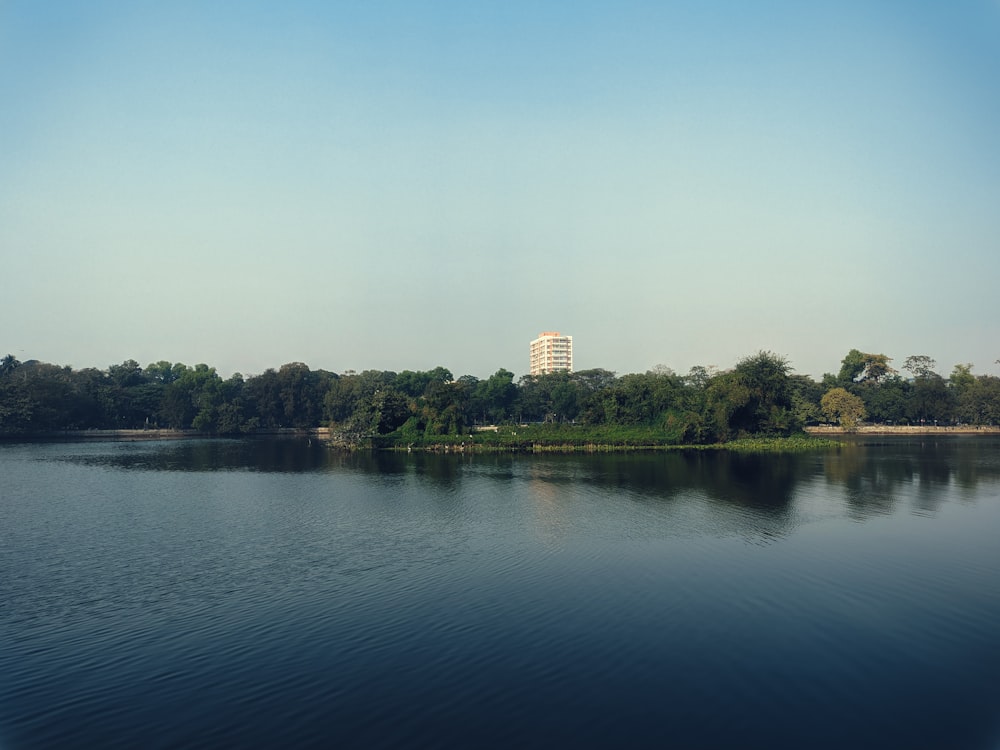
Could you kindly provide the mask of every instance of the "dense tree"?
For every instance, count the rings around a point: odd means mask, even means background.
[[[221,434],[235,434],[252,432],[260,426],[260,419],[255,413],[254,405],[248,396],[248,383],[238,371],[220,385],[221,403],[217,408],[216,417],[216,431]]]
[[[486,380],[477,383],[477,394],[480,398],[486,415],[491,422],[495,424],[508,420],[513,416],[513,408],[517,394],[517,387],[513,382],[514,374],[506,369],[501,368]]]
[[[22,364],[11,354],[7,354],[0,361],[0,377],[12,372]]]
[[[16,367],[10,367],[0,378],[0,431],[11,433],[20,433],[36,430],[58,430],[79,428],[76,418],[78,401],[73,382],[73,374],[71,368],[30,361]]]
[[[183,369],[183,364],[175,370],[173,364],[164,360],[155,363],[151,363],[147,365],[143,372],[146,379],[154,382],[158,382],[165,385],[170,383],[177,379],[182,373]]]
[[[389,371],[367,370],[360,373],[349,372],[330,380],[323,400],[325,418],[339,428],[351,432],[366,434],[373,430],[373,423],[377,422],[373,405],[375,395],[385,389],[394,387],[396,373]]]
[[[949,421],[953,418],[953,394],[949,391],[946,381],[939,375],[930,371],[927,375],[914,378],[912,385],[912,391],[907,403],[908,407],[908,416],[911,420],[923,423],[930,421],[937,423]]]
[[[276,376],[276,385],[281,409],[280,426],[295,427],[306,427],[318,424],[322,417],[325,396],[330,384],[330,375],[322,371],[311,371],[307,365],[298,362],[282,365]]]
[[[222,403],[221,378],[214,369],[203,363],[191,368],[184,368],[181,375],[167,386],[164,393],[160,414],[167,425],[174,428],[192,428],[202,431],[215,431],[217,424],[219,407]]]
[[[789,387],[793,413],[796,424],[805,425],[816,424],[821,418],[819,403],[824,391],[823,386],[806,375],[789,375]]]
[[[896,372],[889,366],[890,358],[884,354],[865,353],[853,348],[844,358],[837,379],[838,383],[844,386],[858,382],[873,382],[878,383]]]
[[[609,401],[614,401],[613,409],[608,410],[609,421],[630,425],[647,424],[651,423],[659,413],[655,399],[655,376],[639,373],[621,376],[611,390]]]
[[[537,422],[562,422],[575,420],[579,412],[583,388],[567,371],[556,372],[532,376],[527,374],[519,382],[515,410],[520,421]]]
[[[916,378],[926,378],[931,377],[935,374],[936,361],[926,355],[910,355],[904,360],[903,369],[911,373]]]
[[[716,374],[715,369],[699,365],[691,367],[687,376],[685,376],[685,384],[691,387],[704,390],[712,379],[712,377]]]
[[[750,433],[760,433],[786,434],[797,427],[793,410],[789,377],[791,369],[787,359],[768,351],[761,351],[738,362],[734,371],[737,381],[746,391],[747,397],[745,402],[734,409],[731,419],[734,427],[739,431]]]
[[[409,404],[406,395],[392,387],[387,387],[374,392],[372,399],[372,410],[370,428],[372,432],[379,434],[389,433],[399,428],[406,422],[410,415]]]
[[[938,422],[950,421],[954,417],[955,393],[948,388],[948,383],[935,371],[936,361],[926,355],[910,355],[904,361],[903,368],[913,376],[906,404],[906,417],[915,422],[925,423],[929,421]]]
[[[138,385],[143,382],[143,372],[141,367],[135,360],[129,359],[119,365],[113,365],[108,368],[108,377],[111,383],[121,388],[125,388]]]
[[[857,349],[851,349],[847,354],[842,361],[840,370],[835,381],[842,383],[853,383],[860,379],[865,369],[865,354]]]
[[[704,432],[706,440],[725,441],[736,436],[749,425],[744,412],[750,401],[750,391],[734,371],[725,371],[713,377],[705,389],[705,403]]]
[[[258,425],[263,428],[274,429],[282,426],[284,409],[281,398],[281,386],[276,369],[269,368],[258,375],[247,379],[242,390],[243,395],[247,403],[247,408],[251,415],[249,419],[256,419]]]
[[[551,404],[551,409],[549,413],[554,421],[565,422],[575,420],[579,412],[580,404],[580,389],[578,385],[568,373],[558,373],[563,376],[557,379],[550,392]]]
[[[427,434],[457,434],[465,431],[469,422],[472,391],[468,382],[458,381],[447,381],[437,379],[431,381],[422,401],[420,425]]]
[[[572,380],[579,385],[584,393],[592,393],[601,390],[610,386],[614,383],[616,376],[614,372],[601,368],[593,368],[572,373]]]
[[[793,373],[786,359],[765,350],[740,360],[731,371],[696,366],[684,377],[663,366],[619,377],[604,368],[524,377],[515,385],[511,371],[501,369],[483,381],[467,374],[457,379],[444,366],[428,371],[348,371],[339,376],[295,361],[247,378],[237,373],[225,381],[206,363],[192,367],[162,360],[141,368],[134,359],[102,369],[75,370],[30,360],[22,364],[10,354],[0,360],[0,434],[62,429],[172,427],[238,435],[262,428],[331,426],[352,436],[396,433],[415,436],[463,433],[477,422],[497,423],[519,420],[651,428],[670,442],[711,442],[752,434],[783,434],[827,416],[848,426],[858,419],[857,399],[870,420],[887,423],[963,421],[974,424],[1000,423],[1000,378],[972,375],[972,364],[958,364],[946,380],[934,371],[935,362],[924,354],[908,357],[903,368],[914,375],[905,380],[889,368],[887,355],[850,351],[837,375],[825,375],[821,383]]]
[[[403,394],[412,398],[423,396],[431,382],[436,381],[447,383],[453,381],[453,375],[448,369],[439,366],[430,371],[416,371],[404,370],[395,377],[394,387]]]
[[[993,376],[984,375],[975,378],[974,382],[960,394],[957,409],[958,417],[967,423],[983,425],[995,425],[1000,424],[1000,378]]]
[[[105,426],[126,429],[142,428],[156,422],[165,387],[162,381],[149,377],[135,360],[130,359],[120,364],[110,366],[95,389],[99,400],[105,411]]]
[[[411,398],[416,398],[423,395],[431,380],[430,372],[417,372],[408,370],[404,370],[396,376],[394,383],[394,387],[403,394]]]
[[[976,378],[971,372],[973,365],[969,363],[955,365],[953,371],[950,375],[948,384],[955,397],[956,401],[960,401],[964,393],[969,389],[974,386],[976,382]]]
[[[821,399],[821,407],[823,415],[830,421],[835,421],[847,431],[853,432],[866,415],[865,407],[861,399],[840,386],[826,392]]]
[[[885,379],[879,383],[870,383],[857,385],[852,391],[863,400],[868,418],[872,421],[885,424],[901,424],[909,421],[907,406],[912,390],[912,385],[904,379],[895,375]]]

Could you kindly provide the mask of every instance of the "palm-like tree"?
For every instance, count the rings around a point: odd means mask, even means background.
[[[12,354],[8,354],[1,359],[0,360],[0,376],[5,375],[19,367],[21,363]]]

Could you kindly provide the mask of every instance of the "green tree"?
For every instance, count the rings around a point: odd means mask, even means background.
[[[519,382],[514,410],[520,420],[554,422],[562,422],[575,420],[579,413],[583,390],[583,386],[568,372],[563,370],[534,376],[526,375]]]
[[[745,430],[749,425],[733,417],[739,412],[746,410],[751,398],[749,389],[734,371],[727,371],[714,375],[705,390],[704,436],[706,440],[724,442],[738,435],[741,430]]]
[[[908,410],[912,386],[908,381],[895,375],[884,379],[881,383],[864,383],[855,387],[854,393],[863,400],[868,418],[873,422],[885,424],[903,424],[909,420]]]
[[[247,412],[252,415],[249,419],[256,419],[258,425],[263,428],[272,429],[282,426],[284,413],[284,409],[281,397],[281,386],[276,369],[269,368],[258,375],[249,377],[245,382],[242,392],[247,404]]]
[[[123,429],[136,429],[155,423],[160,409],[164,393],[164,383],[148,378],[136,360],[129,359],[121,364],[109,366],[99,390],[101,401],[105,410],[108,426]]]
[[[11,354],[7,354],[0,361],[0,377],[1,377],[13,372],[21,363]]]
[[[276,386],[281,409],[280,425],[285,426],[303,428],[319,426],[322,416],[325,396],[330,386],[330,375],[322,371],[311,371],[308,366],[300,362],[293,362],[281,366],[276,376]]]
[[[842,384],[854,383],[861,379],[865,370],[866,355],[858,349],[851,349],[843,359],[839,373],[835,379]]]
[[[976,384],[976,378],[971,372],[973,365],[969,363],[955,365],[953,371],[950,375],[948,384],[957,401],[960,401],[965,393]]]
[[[381,434],[392,432],[402,426],[410,416],[409,402],[404,394],[392,387],[387,387],[374,392],[372,399],[372,414],[371,429],[374,433]]]
[[[164,360],[148,364],[143,372],[147,380],[161,383],[165,385],[174,381],[182,374],[182,370],[175,370],[173,364]]]
[[[889,377],[893,376],[896,372],[889,364],[892,359],[884,354],[870,354],[866,354],[866,364],[863,376],[864,380],[880,383]]]
[[[85,368],[73,373],[72,379],[75,394],[74,405],[74,415],[70,422],[76,429],[99,428],[111,428],[115,426],[114,417],[116,410],[109,393],[109,388],[106,373],[95,368]],[[162,405],[162,396],[161,402],[157,407],[157,411]]]
[[[488,418],[495,424],[508,420],[512,417],[512,410],[517,394],[517,386],[513,384],[514,373],[502,368],[487,379],[478,383],[477,388]]]
[[[822,396],[820,404],[823,415],[830,421],[837,421],[847,432],[853,432],[866,415],[864,404],[862,400],[841,387],[837,387],[828,391]]]
[[[253,432],[259,425],[259,419],[253,412],[253,407],[247,396],[247,383],[241,373],[236,372],[221,384],[220,388],[221,402],[217,408],[216,415],[216,431],[221,434],[239,434]]]
[[[891,358],[884,354],[866,353],[853,348],[844,358],[837,380],[841,386],[845,386],[857,382],[872,382],[877,383],[896,373],[889,365]]]
[[[648,374],[633,373],[621,376],[609,391],[608,398],[609,415],[615,414],[609,421],[632,425],[651,424],[658,414],[654,400],[655,376]]]
[[[135,360],[129,359],[119,365],[113,365],[108,368],[108,376],[112,383],[119,387],[124,388],[140,384],[143,380],[143,372],[141,367]]]
[[[708,385],[716,373],[716,367],[708,367],[696,365],[691,367],[687,376],[685,376],[685,384],[693,388],[704,390]]]
[[[185,368],[182,375],[166,387],[161,408],[161,415],[166,423],[173,428],[192,428],[202,431],[212,432],[216,430],[218,415],[217,409],[222,404],[222,380],[215,370],[202,362],[193,368]]]
[[[30,360],[16,368],[16,376],[12,367],[0,381],[0,432],[11,434],[58,430],[76,427],[74,416],[76,397],[72,369]]]
[[[958,405],[958,415],[962,420],[972,424],[983,425],[993,425],[1000,424],[1000,378],[988,375],[975,377],[975,382],[960,394]]]
[[[396,377],[394,383],[394,387],[400,392],[412,398],[416,398],[423,395],[432,378],[430,373],[417,371],[403,370]]]
[[[551,390],[551,413],[556,421],[562,422],[575,420],[579,412],[579,389],[575,382],[568,373],[562,372]]]
[[[467,418],[470,412],[469,403],[472,393],[470,385],[467,381],[445,381],[438,379],[430,381],[422,401],[421,416],[420,423],[427,434],[435,435],[446,434],[458,434],[465,431],[467,424]]]
[[[933,377],[935,374],[936,361],[927,355],[911,355],[906,358],[903,365],[903,369],[911,373],[915,379]]]
[[[929,374],[917,377],[913,380],[911,393],[908,405],[908,416],[915,421],[927,422],[932,420],[936,423],[949,421],[953,418],[954,394],[948,390],[946,381],[937,373],[929,372]]]
[[[739,432],[753,433],[786,434],[799,425],[795,423],[789,378],[791,368],[786,358],[768,351],[761,351],[737,362],[734,372],[737,382],[745,389],[747,396],[746,402],[736,407],[730,415],[731,426]]]
[[[948,421],[953,418],[956,394],[948,388],[948,383],[935,371],[936,361],[926,355],[911,355],[906,358],[903,368],[913,375],[910,394],[907,407],[907,416],[915,421],[925,422],[930,421],[939,422]]]
[[[823,386],[816,382],[810,377],[806,375],[789,375],[789,387],[791,394],[792,408],[796,423],[801,425],[814,424],[819,421],[821,415],[820,411],[820,400],[824,391]]]
[[[617,376],[614,372],[601,368],[593,368],[591,369],[577,371],[571,374],[572,380],[580,386],[583,393],[591,393],[599,391],[611,386],[614,382]]]
[[[389,371],[367,370],[360,373],[348,371],[338,377],[331,378],[323,400],[325,417],[335,427],[340,430],[360,434],[370,434],[376,424],[380,421],[376,416],[375,396],[385,389],[393,388],[397,377],[396,373]]]

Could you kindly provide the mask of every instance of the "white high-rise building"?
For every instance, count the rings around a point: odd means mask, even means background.
[[[538,338],[532,341],[530,345],[530,363],[529,374],[533,376],[558,371],[573,372],[572,336],[562,335],[558,332],[549,331],[540,333]]]

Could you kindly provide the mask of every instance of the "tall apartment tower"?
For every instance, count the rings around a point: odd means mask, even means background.
[[[564,336],[557,332],[541,332],[538,337],[530,343],[530,363],[529,374],[533,376],[559,371],[573,372],[572,336]]]

